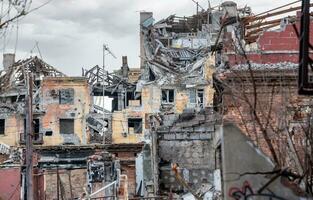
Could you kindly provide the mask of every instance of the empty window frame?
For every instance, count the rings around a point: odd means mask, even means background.
[[[52,136],[53,135],[53,131],[46,131],[45,134],[45,136]]]
[[[33,119],[33,125],[32,123],[33,127],[33,133],[38,134],[40,131],[40,120],[38,119]],[[26,123],[27,123],[25,118],[24,121],[24,133],[26,133]]]
[[[72,88],[68,88],[66,89],[60,89],[59,92],[59,104],[74,104],[74,89]]]
[[[174,100],[175,94],[173,89],[162,89],[162,103],[174,103]]]
[[[197,92],[197,105],[202,108],[203,108],[204,102],[204,90],[202,89],[198,89]]]
[[[129,118],[128,121],[128,132],[130,133],[134,132],[132,133],[141,134],[142,132],[142,118]],[[133,132],[132,130],[133,128]]]
[[[189,101],[191,104],[195,104],[199,107],[203,108],[204,98],[204,90],[202,89],[193,89],[189,91]]]
[[[0,135],[4,135],[5,133],[5,119],[0,119]]]
[[[60,134],[74,134],[74,119],[60,119]]]

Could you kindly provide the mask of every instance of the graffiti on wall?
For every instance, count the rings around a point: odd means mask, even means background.
[[[234,200],[274,200],[287,200],[287,199],[280,197],[273,193],[263,193],[254,192],[253,188],[250,185],[248,181],[245,181],[243,184],[242,188],[234,187],[230,188],[229,191],[228,195]]]

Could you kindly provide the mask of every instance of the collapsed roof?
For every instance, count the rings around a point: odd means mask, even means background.
[[[14,91],[18,91],[24,93],[26,88],[26,78],[28,73],[30,72],[35,75],[35,81],[38,80],[42,80],[43,77],[48,77],[46,76],[55,77],[62,77],[67,76],[42,60],[35,56],[36,57],[31,57],[24,60],[18,60],[20,61],[14,63],[13,65],[2,71],[0,71],[0,94],[4,95],[4,93],[8,93]]]
[[[198,77],[193,81],[205,84],[205,81],[200,78],[203,74],[203,66],[210,50],[210,45],[208,41],[207,23],[208,23],[208,11],[204,11],[196,15],[189,17],[179,17],[172,15],[165,19],[153,24],[153,20],[152,15],[141,23],[141,30],[143,42],[142,47],[144,50],[142,57],[144,61],[144,73],[140,79],[147,81],[152,81],[157,80],[158,85],[169,84],[175,84],[176,81],[182,81],[192,77]]]

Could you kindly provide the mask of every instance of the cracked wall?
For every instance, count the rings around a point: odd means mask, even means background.
[[[86,127],[86,117],[90,110],[91,106],[91,100],[89,88],[87,82],[85,78],[77,78],[70,77],[66,78],[44,78],[41,91],[42,99],[41,98],[42,108],[46,114],[42,116],[42,127],[41,129],[44,134],[43,138],[44,140],[44,145],[76,144],[87,144],[89,140],[88,136],[89,132]],[[74,119],[74,133],[60,133],[60,119]],[[68,100],[63,100],[60,105],[60,91],[65,91],[64,88],[67,91],[71,91],[69,94],[71,98],[66,98],[66,94],[62,96]],[[48,131],[52,131],[52,135],[47,135]]]

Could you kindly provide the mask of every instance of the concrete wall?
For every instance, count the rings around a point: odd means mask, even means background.
[[[291,200],[300,199],[288,188],[282,185],[281,178],[279,178],[271,184],[263,192],[259,193],[257,191],[269,181],[271,177],[259,174],[249,175],[242,175],[245,173],[270,172],[274,170],[274,166],[269,157],[268,157],[254,145],[250,139],[242,133],[240,129],[231,124],[225,124],[223,128],[222,152],[223,192],[225,200],[257,199],[272,199]]]
[[[113,126],[112,135],[113,143],[137,143],[143,141],[145,133],[149,132],[148,114],[158,113],[164,111],[164,110],[173,112],[178,114],[183,112],[185,108],[192,107],[196,107],[190,103],[190,90],[200,89],[204,89],[204,107],[212,106],[213,102],[213,98],[214,92],[213,86],[212,75],[214,71],[214,56],[209,56],[204,65],[204,72],[203,77],[199,77],[199,79],[204,79],[206,84],[200,85],[194,85],[190,88],[186,88],[186,85],[180,84],[180,80],[174,81],[178,84],[165,84],[161,86],[156,83],[152,83],[144,85],[141,90],[141,105],[137,102],[130,102],[128,107],[120,111],[114,111],[112,117],[112,128]],[[128,134],[128,118],[142,118],[143,122],[143,128],[141,134]],[[162,105],[162,89],[174,89],[175,93],[175,98],[173,103],[165,106]]]
[[[190,104],[189,97],[190,90],[199,89],[204,89],[204,106],[211,106],[213,101],[213,97],[214,91],[211,85],[207,86],[201,86],[193,88],[187,89],[171,86],[167,86],[161,87],[156,85],[147,85],[142,88],[142,104],[135,106],[131,106],[121,111],[114,111],[112,117],[112,125],[113,129],[112,133],[113,143],[137,143],[143,141],[144,134],[149,131],[149,124],[146,123],[150,120],[146,118],[149,116],[147,114],[158,113],[165,109],[162,105],[161,101],[162,95],[162,88],[167,89],[174,89],[175,93],[175,98],[173,104],[167,104],[166,108],[178,114],[183,112],[185,108],[195,106]],[[143,118],[143,130],[141,134],[128,134],[128,118]],[[214,73],[212,69],[210,73]]]
[[[5,119],[5,133],[4,135],[0,135],[0,142],[10,146],[17,146],[19,145],[20,133],[23,133],[24,131],[24,118],[23,118],[17,114],[12,114],[14,113],[8,114],[1,113],[0,116],[1,119]]]
[[[162,126],[157,129],[157,164],[159,168],[159,184],[160,192],[170,192],[170,190],[175,193],[182,194],[186,190],[176,179],[174,173],[171,168],[171,164],[177,163],[182,176],[185,180],[194,190],[198,190],[204,185],[213,185],[213,172],[215,169],[215,151],[213,145],[213,140],[214,124],[209,123],[211,115],[205,110],[206,112],[193,114],[185,112],[177,117],[174,115],[163,116],[162,119],[166,125]],[[169,124],[170,119],[176,117],[171,124]]]
[[[89,132],[86,128],[86,117],[90,110],[91,104],[91,100],[89,88],[85,78],[73,77],[59,77],[55,78],[51,77],[47,77],[43,79],[41,86],[39,108],[41,110],[39,113],[35,112],[33,118],[38,120],[39,118],[40,128],[39,132],[43,134],[43,145],[59,145],[64,143],[83,144],[87,144],[89,139]],[[20,143],[20,139],[21,133],[24,133],[24,122],[25,116],[8,110],[9,111],[0,113],[0,119],[5,119],[5,134],[0,136],[0,142],[12,146],[18,146]],[[59,120],[61,119],[74,119],[74,134],[61,135],[60,132]],[[73,103],[69,104],[59,104],[59,89],[73,89],[74,95]],[[52,136],[46,136],[47,131],[52,131]]]
[[[86,79],[83,78],[67,77],[65,78],[44,78],[42,85],[41,96],[42,94],[42,108],[45,112],[41,122],[42,126],[41,128],[42,132],[51,131],[53,132],[52,136],[44,136],[44,145],[58,145],[64,143],[87,144],[88,140],[88,132],[86,129],[86,117],[90,110],[91,104],[91,100],[89,88]],[[70,88],[74,89],[74,102],[71,104],[59,104],[59,96],[58,94],[60,89],[68,89]],[[60,127],[59,120],[64,118],[65,119],[74,119],[74,130],[75,134],[60,134]]]
[[[139,107],[137,111],[129,109],[125,109],[121,111],[117,111],[113,112],[112,119],[112,143],[137,143],[143,140],[143,132],[141,133],[133,133],[129,132],[128,125],[128,119],[131,118],[141,118],[143,123],[142,126],[144,131],[145,121],[145,113],[143,113],[141,107],[140,109]]]

